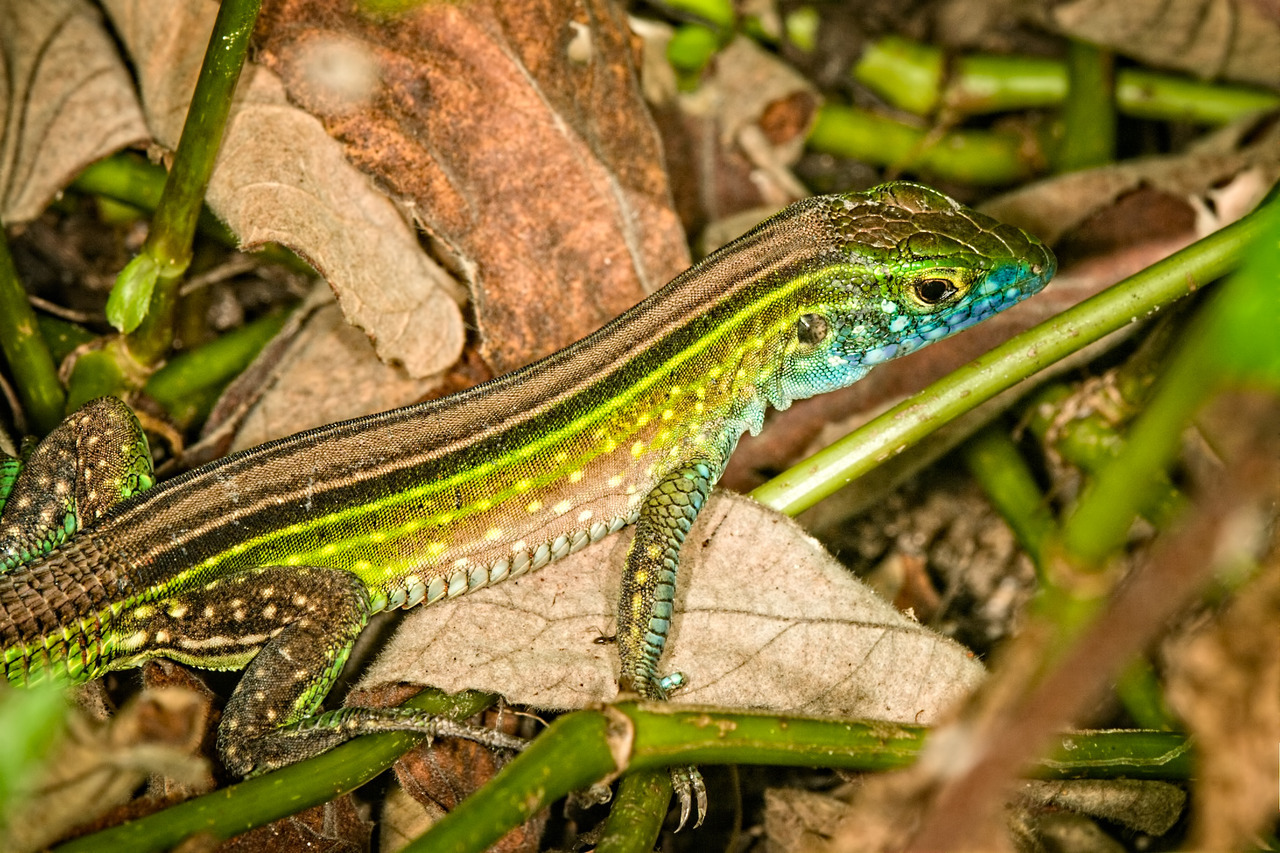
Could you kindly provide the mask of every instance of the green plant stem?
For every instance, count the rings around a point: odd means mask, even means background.
[[[1217,294],[1191,329],[1115,460],[1102,471],[1063,526],[1062,541],[1065,554],[1078,571],[1103,570],[1110,555],[1121,546],[1136,514],[1151,501],[1151,493],[1179,449],[1183,427],[1210,396],[1223,387],[1253,383],[1280,388],[1280,349],[1275,332],[1280,316],[1280,289],[1276,285],[1276,265],[1280,258],[1280,195],[1235,225],[1248,226],[1236,230],[1243,242],[1234,249],[1237,255],[1256,238],[1263,236],[1257,254],[1266,260],[1255,262],[1249,277],[1233,276],[1228,294]],[[1232,229],[1225,229],[1188,248],[1195,249]]]
[[[55,363],[60,363],[78,347],[88,344],[96,339],[96,335],[83,327],[71,322],[45,314],[36,314],[40,331]]]
[[[852,76],[894,106],[924,116],[941,109],[952,115],[969,115],[1012,110],[1056,107],[1064,101],[1068,90],[1068,72],[1063,62],[1035,57],[976,54],[956,57],[948,69],[941,49],[900,38],[885,38],[869,44],[853,69]],[[1116,77],[1115,102],[1120,113],[1148,119],[1219,124],[1280,105],[1280,94],[1264,89],[1205,82],[1141,69],[1120,69]]]
[[[129,152],[122,152],[88,166],[72,183],[73,188],[86,194],[101,196],[121,202],[145,212],[154,213],[159,206],[168,175],[162,166],[148,162]],[[197,230],[229,248],[236,248],[238,244],[235,235],[202,204],[197,220]]]
[[[1004,185],[1029,177],[1042,167],[1035,153],[1039,146],[1029,144],[1024,134],[1003,131],[959,131],[935,132],[854,107],[826,104],[820,109],[807,141],[810,149],[901,170],[919,171],[934,176],[980,185]]]
[[[537,745],[563,723],[579,737],[603,737],[608,731],[620,746],[633,734],[628,769],[633,770],[681,764],[749,763],[800,766],[829,766],[863,771],[900,768],[913,762],[926,742],[927,729],[920,726],[877,722],[818,720],[762,714],[722,713],[713,710],[622,704],[605,713],[615,716],[612,729],[605,722],[606,715],[596,711],[580,711],[557,720],[532,746],[503,769],[492,782],[463,803],[405,850],[409,853],[480,853],[527,814],[532,814],[585,782],[570,783],[594,772],[596,780],[616,771],[609,751],[599,748],[588,750],[566,738],[557,739],[558,754],[532,754]],[[1052,778],[1187,778],[1192,768],[1187,740],[1182,736],[1160,732],[1083,732],[1063,737],[1058,749],[1038,766],[1037,774]],[[537,773],[519,767],[523,762],[545,764],[545,772]],[[520,816],[503,813],[509,803],[520,803]],[[628,733],[615,715],[624,715],[634,728]],[[593,726],[573,719],[588,716],[600,718]]]
[[[567,793],[608,778],[621,770],[660,769],[675,764],[748,763],[793,766],[824,766],[866,771],[900,768],[914,761],[927,740],[927,727],[874,721],[816,719],[743,712],[725,713],[713,709],[626,703],[599,710],[578,711],[559,718],[490,782],[405,849],[411,853],[457,853],[484,850],[511,829]],[[163,850],[199,832],[221,840],[348,792],[382,771],[421,736],[393,733],[368,736],[287,768],[199,797],[151,816],[72,841],[56,849],[61,853]],[[1033,769],[1042,778],[1122,778],[1184,780],[1194,771],[1186,737],[1168,732],[1127,731],[1064,734],[1057,748]],[[488,697],[477,693],[462,700],[461,717],[481,706]],[[437,693],[414,706],[442,700]]]
[[[80,192],[113,200],[153,214],[159,203],[167,177],[166,170],[125,151],[88,166],[71,185]],[[235,250],[240,244],[236,237],[206,206],[202,208],[197,220],[197,231],[221,245]],[[303,274],[315,275],[313,268],[291,251],[272,242],[255,251],[268,260]]]
[[[18,278],[4,233],[0,229],[0,346],[14,378],[19,399],[26,413],[30,428],[43,435],[56,426],[62,418],[65,398],[51,353],[40,332],[36,316],[29,303],[26,292]]]
[[[1098,411],[1091,411],[1066,419],[1061,418],[1062,410],[1071,408],[1069,403],[1074,395],[1073,389],[1061,384],[1052,384],[1036,392],[1028,407],[1032,414],[1028,422],[1029,429],[1045,446],[1046,450],[1090,475],[1100,474],[1120,453],[1126,440],[1119,427]],[[1166,525],[1185,505],[1185,500],[1165,472],[1159,472],[1151,482],[1148,499],[1141,508],[1141,514],[1158,527]]]
[[[1043,580],[1043,553],[1045,545],[1057,535],[1057,525],[1046,498],[1041,492],[1029,467],[1005,429],[997,424],[982,429],[963,445],[962,451],[967,467],[996,509],[1010,526],[1019,543],[1035,564],[1038,576]]]
[[[795,466],[752,492],[752,497],[771,508],[790,515],[798,514],[894,455],[904,451],[933,430],[1047,366],[1134,321],[1154,313],[1239,266],[1245,247],[1259,234],[1265,221],[1260,210],[1247,216],[999,346],[868,423],[831,446]]]
[[[1063,110],[1063,135],[1054,157],[1055,169],[1060,172],[1072,171],[1096,166],[1111,162],[1115,154],[1116,118],[1112,95],[1113,89],[1114,59],[1111,54],[1085,42],[1077,41],[1070,42],[1068,57],[1070,86]]]
[[[637,770],[625,776],[619,783],[617,792],[594,853],[648,853],[653,850],[672,798],[671,773],[664,768]]]
[[[184,427],[197,422],[206,414],[214,398],[229,381],[242,372],[267,343],[279,332],[287,316],[286,312],[276,312],[246,324],[225,334],[212,342],[180,354],[169,361],[149,378],[144,389],[170,416],[178,426]]]
[[[152,227],[141,254],[148,262],[140,266],[154,269],[155,279],[149,295],[149,307],[141,306],[144,317],[127,339],[130,353],[140,362],[148,365],[165,356],[170,345],[180,282],[190,262],[195,231],[232,102],[259,9],[259,0],[222,0],[168,180],[161,195]]]
[[[1117,79],[1116,100],[1120,112],[1134,117],[1166,121],[1181,121],[1211,125],[1225,124],[1251,114],[1274,109],[1280,105],[1280,94],[1268,90],[1223,84],[1214,84],[1137,68],[1120,69]]]

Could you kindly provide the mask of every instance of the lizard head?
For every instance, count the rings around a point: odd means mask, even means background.
[[[812,198],[805,213],[820,225],[828,246],[800,276],[787,308],[795,327],[775,356],[777,369],[773,403],[778,405],[850,384],[875,365],[910,352],[976,324],[1041,290],[1056,271],[1056,261],[1049,249],[1028,233],[965,207],[937,191],[912,183],[892,182],[868,191]]]

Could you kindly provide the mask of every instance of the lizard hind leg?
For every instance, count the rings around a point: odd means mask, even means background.
[[[155,607],[146,630],[150,638],[147,656],[164,656],[205,668],[246,668],[226,706],[218,735],[218,751],[227,769],[238,776],[256,775],[306,759],[363,734],[394,730],[463,737],[494,746],[519,748],[524,742],[487,729],[470,727],[412,709],[348,707],[321,714],[316,713],[341,672],[355,640],[369,619],[369,595],[361,579],[340,568],[269,566],[241,571],[173,596]]]

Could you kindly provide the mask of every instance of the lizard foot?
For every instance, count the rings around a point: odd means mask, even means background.
[[[685,826],[692,810],[695,814],[694,830],[700,827],[708,810],[708,804],[706,787],[701,773],[693,766],[672,767],[671,775],[674,792],[680,803],[680,818],[676,831],[680,831]]]

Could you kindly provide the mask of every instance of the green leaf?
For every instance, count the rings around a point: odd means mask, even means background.
[[[127,334],[136,330],[146,316],[154,289],[161,272],[160,264],[152,257],[144,253],[133,258],[120,273],[108,300],[106,311],[109,322],[118,330]]]
[[[1280,203],[1271,202],[1264,231],[1250,249],[1243,268],[1226,283],[1216,299],[1206,323],[1204,357],[1220,364],[1221,381],[1228,384],[1259,385],[1280,391],[1280,286]]]
[[[0,731],[4,732],[5,746],[0,752],[0,827],[13,815],[12,810],[56,743],[64,721],[65,699],[57,685],[45,684],[22,690],[6,690],[0,703]]]

